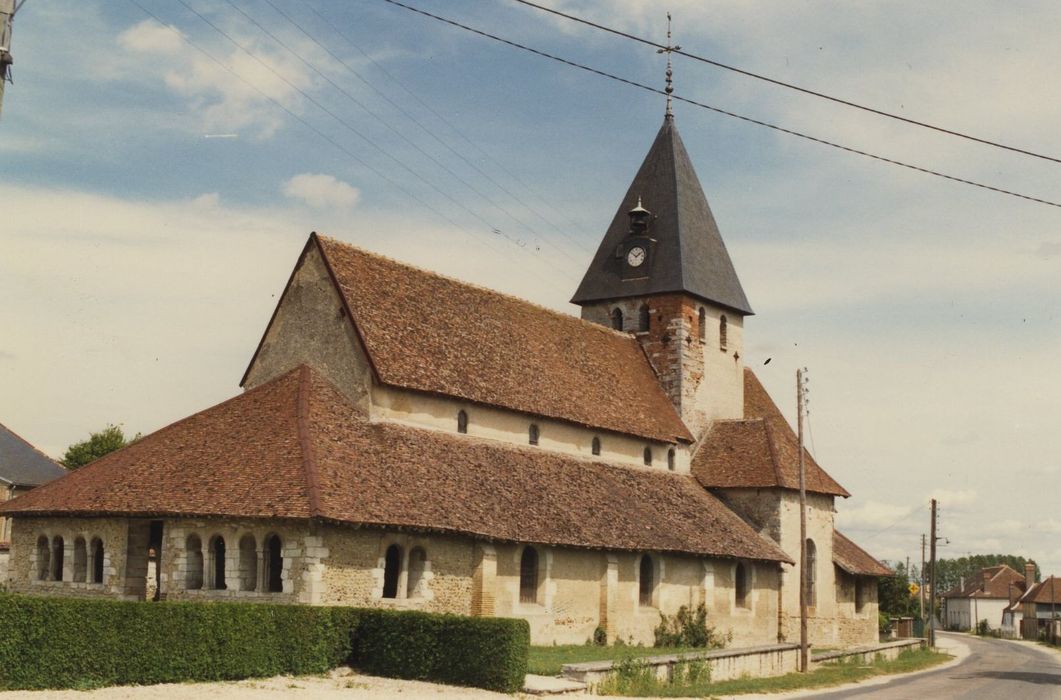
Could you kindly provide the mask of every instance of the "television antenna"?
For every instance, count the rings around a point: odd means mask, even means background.
[[[0,0],[0,111],[2,111],[3,96],[6,83],[12,82],[12,75],[11,68],[14,62],[11,48],[12,32],[14,17],[27,0]]]

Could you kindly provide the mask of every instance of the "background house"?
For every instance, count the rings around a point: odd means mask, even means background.
[[[1028,563],[1024,575],[1006,565],[987,567],[981,570],[979,578],[967,581],[942,594],[944,609],[944,623],[947,629],[958,630],[974,629],[979,621],[986,620],[992,630],[1006,625],[1003,614],[1020,598],[1034,581],[1034,563]]]

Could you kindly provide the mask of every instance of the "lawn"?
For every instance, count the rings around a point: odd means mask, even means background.
[[[675,681],[669,683],[656,680],[654,676],[634,662],[603,683],[599,690],[601,694],[633,696],[680,697],[704,697],[750,693],[771,693],[832,686],[859,681],[875,676],[902,673],[923,669],[948,661],[952,656],[930,650],[904,651],[897,659],[889,661],[876,661],[869,664],[851,661],[826,664],[809,674],[792,673],[779,677],[710,682],[703,665],[693,662],[675,670]]]
[[[552,676],[560,674],[563,664],[605,660],[614,660],[700,651],[706,651],[702,648],[680,647],[676,648],[631,646],[600,646],[584,644],[577,645],[534,646],[530,647],[528,672],[532,674]]]

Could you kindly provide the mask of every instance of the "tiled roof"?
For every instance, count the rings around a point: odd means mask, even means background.
[[[5,426],[0,423],[0,482],[16,486],[31,487],[45,483],[66,474],[65,469]]]
[[[752,371],[744,368],[744,420],[717,420],[693,457],[692,468],[694,475],[706,488],[756,488],[779,487],[789,489],[799,489],[799,450],[798,437]],[[851,495],[821,468],[808,451],[804,450],[806,488],[808,492],[845,497]]]
[[[315,371],[301,367],[228,401],[165,428],[56,481],[0,506],[0,511],[16,515],[51,514],[113,514],[151,516],[182,515],[319,519],[342,523],[463,534],[485,539],[616,550],[645,550],[789,562],[789,558],[698,485],[691,477],[659,470],[610,464],[467,436],[386,423],[370,423]]]
[[[1005,564],[982,568],[979,577],[973,577],[965,581],[964,586],[956,586],[942,595],[946,598],[976,598],[1009,599],[1014,595],[1022,593],[1025,589],[1025,576]],[[985,572],[988,578],[985,584]]]
[[[503,294],[432,273],[314,234],[307,245],[318,243],[355,324],[378,379],[388,385],[457,398],[600,429],[668,442],[694,440],[662,388],[638,341],[631,336]]]
[[[1034,585],[1020,600],[1021,603],[1030,603],[1061,604],[1061,580],[1057,579],[1053,576],[1051,576]]]
[[[852,575],[881,576],[893,576],[895,572],[874,558],[851,540],[838,531],[833,530],[833,563],[844,571]]]

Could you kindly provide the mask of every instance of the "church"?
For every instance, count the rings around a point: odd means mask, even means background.
[[[892,572],[834,528],[835,500],[850,495],[806,453],[807,558],[800,559],[798,439],[743,357],[744,321],[753,313],[669,110],[571,301],[582,309],[579,318],[391,260],[325,236],[311,233],[241,381],[243,393],[161,429],[110,455],[0,506],[13,523],[7,588],[21,593],[140,600],[215,600],[379,607],[526,619],[535,644],[582,643],[604,633],[609,641],[651,644],[661,615],[704,603],[710,624],[735,647],[799,640],[799,566],[808,569],[811,643],[844,646],[877,641],[877,578]]]

